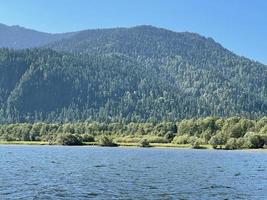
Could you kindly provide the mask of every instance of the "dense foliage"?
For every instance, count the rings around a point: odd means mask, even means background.
[[[17,51],[6,49],[0,49],[0,123],[29,122],[71,122],[86,121],[113,122],[142,122],[171,121],[189,118],[212,116],[228,117],[233,116],[240,116],[253,119],[266,115],[267,111],[267,68],[262,64],[237,56],[212,40],[193,33],[178,33],[149,26],[138,26],[140,27],[82,31],[74,34],[69,38],[45,46],[54,49],[30,49]]]
[[[265,117],[258,120],[252,120],[243,118],[233,117],[224,119],[222,118],[209,117],[205,118],[183,120],[178,122],[144,123],[104,123],[94,122],[72,123],[67,123],[63,124],[59,123],[50,124],[44,123],[37,123],[31,124],[25,123],[0,125],[0,140],[13,141],[46,141],[52,144],[57,143],[67,145],[81,144],[83,142],[92,142],[97,141],[100,145],[107,146],[115,145],[116,142],[121,143],[136,143],[142,146],[149,146],[149,143],[161,143],[190,144],[195,148],[199,148],[204,144],[210,144],[215,148],[220,148],[224,147],[228,149],[253,148],[262,148],[267,146],[267,118]]]

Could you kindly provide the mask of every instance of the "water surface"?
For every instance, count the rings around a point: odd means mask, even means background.
[[[36,199],[52,200],[65,199],[267,199],[267,152],[255,151],[224,151],[204,150],[145,148],[115,148],[93,147],[72,147],[50,146],[22,146],[0,145],[0,199],[23,199],[27,200]]]

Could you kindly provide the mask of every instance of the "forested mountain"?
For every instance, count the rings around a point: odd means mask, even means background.
[[[76,54],[87,53],[119,53],[126,54],[132,57],[144,57],[153,59],[171,57],[179,55],[185,59],[190,60],[199,64],[204,61],[200,59],[208,60],[216,56],[234,56],[234,54],[227,50],[210,38],[203,37],[195,33],[185,32],[180,33],[151,26],[144,25],[131,28],[124,28],[102,29],[80,31],[70,38],[61,40],[47,46],[59,51],[67,51]]]
[[[18,26],[8,26],[0,23],[0,47],[2,47],[18,49],[26,48],[39,47],[49,43],[52,42],[65,38],[67,38],[73,35],[75,33],[55,34],[50,34],[28,29]]]
[[[215,116],[240,116],[256,118],[267,114],[267,66],[236,55],[223,47],[210,38],[206,38],[194,33],[180,33],[148,26],[140,26],[138,27],[79,31],[68,38],[53,42],[40,49],[13,50],[5,49],[0,50],[0,109],[1,122],[46,121],[55,121],[59,122],[92,120],[103,121],[137,121],[174,120],[214,115]]]

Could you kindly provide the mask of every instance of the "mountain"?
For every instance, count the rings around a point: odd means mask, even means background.
[[[64,38],[67,38],[73,35],[75,33],[54,34],[52,34],[40,32],[33,30],[28,29],[18,26],[9,26],[2,24],[0,24],[0,48],[2,47],[18,49],[27,48],[39,47],[52,42],[57,41]]]
[[[61,40],[48,45],[47,47],[60,51],[69,52],[75,54],[114,53],[120,53],[128,55],[132,57],[162,58],[176,56],[178,55],[189,60],[194,58],[197,59],[211,57],[217,53],[220,56],[224,56],[220,54],[235,56],[231,52],[226,50],[220,44],[216,43],[213,39],[204,37],[194,33],[184,32],[179,33],[164,29],[151,26],[144,25],[131,28],[119,28],[107,29],[89,30],[81,31],[70,38]]]
[[[1,49],[0,54],[0,122],[46,121],[50,122],[83,121],[87,120],[108,121],[135,121],[176,120],[187,118],[210,116],[242,116],[252,118],[256,118],[267,114],[267,66],[236,55],[211,39],[193,33],[185,32],[179,33],[150,26],[137,26],[139,27],[90,30],[80,31],[68,37],[46,44],[41,48],[35,49],[17,50]]]

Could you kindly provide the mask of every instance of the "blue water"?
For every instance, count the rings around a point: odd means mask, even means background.
[[[267,199],[267,152],[255,151],[231,151],[197,150],[182,149],[132,148],[75,147],[47,146],[22,146],[0,145],[0,199],[23,199],[27,200],[36,199],[52,200],[65,199],[165,199],[261,199]]]

